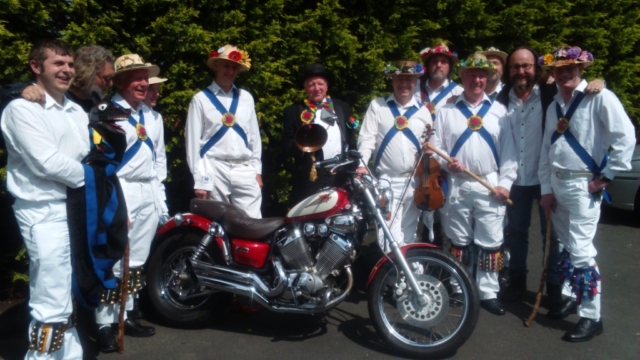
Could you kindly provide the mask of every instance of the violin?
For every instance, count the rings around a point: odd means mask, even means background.
[[[441,185],[440,179],[441,167],[437,160],[422,153],[418,162],[416,172],[418,176],[418,184],[414,191],[414,202],[417,208],[421,210],[427,210],[432,211],[441,208],[445,202],[445,195]],[[433,132],[431,125],[427,125],[423,138],[428,141]]]

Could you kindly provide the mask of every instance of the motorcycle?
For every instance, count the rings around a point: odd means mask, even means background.
[[[397,246],[385,220],[390,216],[393,194],[388,184],[370,175],[359,175],[346,169],[354,163],[361,163],[361,155],[356,151],[349,151],[343,156],[317,162],[315,167],[347,172],[351,175],[344,188],[323,189],[294,206],[284,218],[252,219],[232,205],[208,200],[192,199],[190,213],[177,214],[158,229],[156,240],[159,244],[150,257],[147,276],[147,284],[152,304],[163,319],[176,326],[191,326],[209,320],[233,294],[244,296],[268,310],[281,313],[312,314],[327,312],[346,299],[353,287],[352,266],[370,225],[384,234],[385,247],[390,249],[374,267],[368,279],[368,311],[377,333],[395,350],[407,356],[423,358],[445,356],[463,345],[475,329],[479,313],[479,298],[476,286],[465,267],[446,252],[434,245],[422,243]]]

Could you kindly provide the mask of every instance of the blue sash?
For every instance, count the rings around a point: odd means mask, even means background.
[[[457,85],[458,84],[452,81],[451,81],[449,85],[439,94],[433,99],[433,101],[430,100],[429,95],[426,89],[427,84],[426,83],[424,84],[425,88],[425,102],[433,102],[434,105],[434,110],[438,110],[435,107],[438,103],[452,91]],[[435,112],[431,114],[432,120],[435,121],[436,117],[436,116]]]
[[[226,133],[231,128],[238,133],[238,134],[243,140],[246,146],[248,147],[248,142],[246,134],[236,121],[231,127],[224,125],[204,144],[200,151],[200,156],[203,157],[209,149],[215,145]],[[234,86],[233,91],[233,97],[230,109],[228,112],[216,96],[207,88],[202,90],[203,94],[208,98],[221,115],[229,112],[235,116],[239,101],[239,92]]]
[[[608,162],[608,152],[606,152],[599,166],[596,162],[586,150],[580,144],[568,127],[562,134],[556,129],[551,138],[551,144],[553,144],[563,135],[568,144],[594,175],[594,178],[600,175]],[[580,91],[567,111],[567,114],[563,116],[562,110],[558,102],[556,100],[556,115],[558,119],[563,118],[570,122],[571,118],[575,111],[586,95],[586,94]],[[611,195],[603,188],[602,195],[606,203],[611,203],[612,199]]]
[[[416,147],[417,151],[421,151],[421,147],[419,141],[410,129],[408,129],[408,125],[404,129],[400,130],[395,126],[395,119],[394,121],[394,125],[387,133],[383,139],[377,153],[374,163],[374,171],[379,164],[382,155],[384,151],[392,139],[398,132],[402,132]],[[394,119],[400,116],[404,116],[408,119],[421,108],[414,106],[409,109],[402,115],[399,112],[394,100],[389,100],[388,105],[391,112],[394,117]]]
[[[137,139],[135,143],[124,153],[122,160],[117,169],[120,170],[125,165],[134,157],[141,147],[143,142],[138,136],[137,131],[137,127],[138,123],[131,114],[128,121],[136,130],[136,135]],[[153,143],[150,137],[147,134],[147,139],[143,141],[150,149],[155,161],[155,152]],[[139,111],[140,119],[139,124],[145,127],[145,122],[143,112],[142,110]],[[114,102],[112,103],[120,108],[124,108],[122,106]]]
[[[495,144],[491,135],[483,126],[479,129],[474,131],[469,127],[463,132],[454,145],[450,153],[450,157],[455,157],[460,149],[475,131],[476,132],[482,137],[489,146],[493,154],[497,166],[500,167],[500,163],[499,158]],[[467,119],[473,116],[471,112],[467,107],[463,101],[457,101],[456,106]],[[492,104],[492,100],[485,100],[480,110],[478,111],[477,116],[484,118]]]

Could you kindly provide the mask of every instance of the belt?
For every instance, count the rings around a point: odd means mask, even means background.
[[[594,175],[590,172],[584,171],[576,171],[572,172],[568,171],[556,171],[555,174],[558,179],[565,180],[571,179],[586,178],[590,178]]]
[[[216,157],[216,160],[221,161],[227,162],[233,164],[248,164],[249,162],[249,160],[239,159],[217,159]]]

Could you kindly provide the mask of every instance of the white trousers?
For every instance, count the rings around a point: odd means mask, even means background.
[[[71,253],[65,201],[35,202],[17,200],[13,207],[29,257],[30,298],[29,303],[33,320],[30,325],[28,333],[29,335],[36,320],[45,323],[67,322],[73,311],[71,288],[72,280]],[[49,355],[31,351],[27,352],[25,359],[82,359],[82,349],[75,327],[65,332],[63,345],[60,350],[56,351]]]
[[[214,177],[214,189],[210,193],[210,199],[235,205],[246,212],[247,215],[253,218],[261,218],[261,209],[262,195],[261,190],[256,180],[256,170],[248,161],[241,163],[232,163],[222,160],[215,160],[213,163],[215,168]]]
[[[588,190],[589,178],[583,178],[560,180],[552,173],[551,180],[552,190],[557,202],[556,211],[552,213],[552,222],[561,243],[569,253],[574,268],[586,268],[596,264],[595,257],[597,253],[593,243],[600,214],[601,200],[595,200]],[[598,284],[598,294],[594,296],[594,301],[589,301],[588,297],[583,297],[579,310],[579,316],[596,320],[600,319],[601,285],[601,280]]]
[[[384,182],[386,180],[390,182],[392,192],[394,198],[390,208],[393,223],[389,220],[387,224],[398,246],[402,246],[406,244],[413,244],[416,240],[416,233],[420,212],[414,203],[414,190],[417,184],[416,179],[407,177],[391,177],[387,175],[381,175],[380,180]],[[379,245],[384,252],[390,252],[388,244],[385,248],[384,233],[379,229],[378,238]],[[411,183],[406,192],[404,199],[400,202],[403,189],[411,179]]]
[[[130,251],[129,256],[129,267],[140,267],[146,262],[155,233],[159,223],[159,214],[161,210],[157,208],[157,203],[154,197],[156,193],[154,190],[154,184],[150,181],[132,181],[124,179],[120,179],[120,183],[126,200],[128,215],[130,222],[130,227],[128,235]],[[96,322],[99,324],[109,324],[118,322],[119,305],[110,306],[100,305],[96,311]],[[121,278],[122,272],[122,262],[120,261],[112,268],[116,277]],[[130,293],[127,299],[126,309],[129,310],[133,309],[133,295]]]
[[[486,188],[476,181],[464,175],[456,176],[449,175],[450,195],[441,211],[441,220],[446,235],[455,246],[462,247],[473,244],[484,249],[496,249],[503,244],[503,224],[506,208],[492,196]],[[499,289],[498,272],[488,272],[476,269],[476,281],[480,294],[480,300],[496,299]],[[493,173],[483,177],[483,179],[496,187],[498,181],[498,173]]]

